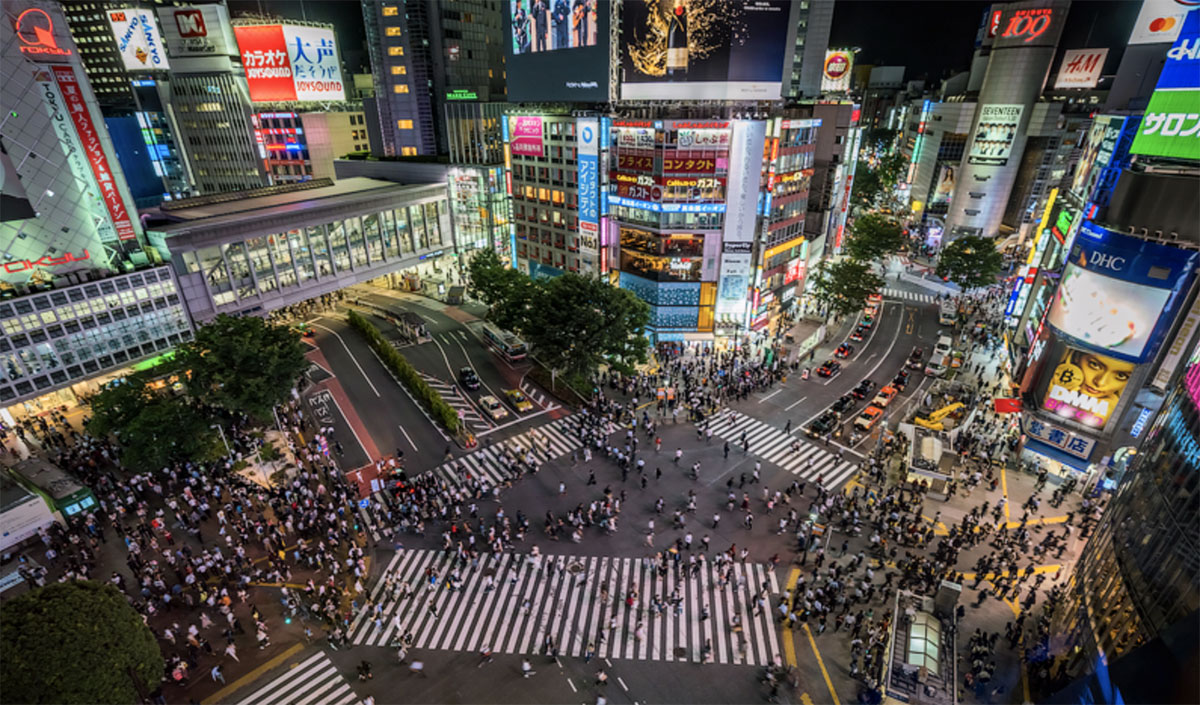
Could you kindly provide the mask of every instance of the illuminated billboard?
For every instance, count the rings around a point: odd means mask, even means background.
[[[1130,151],[1135,154],[1194,160],[1200,160],[1200,113],[1196,110],[1200,102],[1200,12],[1192,12],[1187,15],[1175,44],[1167,53],[1167,59],[1149,102]]]
[[[1101,49],[1077,49],[1069,50],[1064,54],[1060,68],[1054,84],[1054,89],[1071,88],[1091,88],[1097,85],[1105,63],[1108,48]]]
[[[621,98],[626,99],[780,99],[786,62],[789,55],[787,41],[792,4],[784,0],[625,0],[621,7]]]
[[[246,75],[251,99],[255,102],[320,101],[338,101],[346,99],[333,29],[327,28],[278,24],[233,27]]]
[[[509,128],[511,152],[512,156],[539,157],[544,157],[544,123],[541,117],[531,116],[515,116],[507,118],[511,123]]]
[[[1072,180],[1071,190],[1082,202],[1093,201],[1093,194],[1102,176],[1111,163],[1128,120],[1128,116],[1103,115],[1095,117],[1084,140],[1081,155]]]
[[[934,192],[930,195],[929,204],[931,206],[948,204],[952,197],[955,187],[956,173],[958,169],[957,165],[951,164],[944,164],[941,168],[939,176]]]
[[[821,87],[822,93],[837,92],[848,92],[850,88],[854,55],[851,50],[827,50],[822,70]]]
[[[106,11],[106,15],[111,26],[124,67],[127,71],[164,70],[169,68],[163,39],[152,11],[133,8]]]
[[[177,73],[190,73],[212,71],[228,71],[232,67],[231,58],[239,55],[226,7],[217,3],[206,5],[158,8],[157,13],[173,69]]]
[[[607,0],[503,0],[503,22],[506,41],[506,65],[507,97],[510,102],[576,101],[605,102],[609,100],[608,88],[610,4]]]
[[[1168,309],[1178,305],[1178,297],[1171,298],[1173,291],[1180,289],[1189,281],[1198,259],[1197,253],[1126,236],[1085,222],[1081,225],[1047,317],[1048,324],[1077,344],[1105,354],[1132,361],[1144,361],[1155,353],[1171,317]]]
[[[1184,21],[1189,12],[1197,6],[1192,0],[1144,0],[1143,4],[1127,44],[1173,43],[1178,37]]]
[[[980,116],[968,156],[968,164],[1002,166],[1006,165],[1011,154],[1013,144],[1017,135],[1024,107],[1020,104],[990,104],[981,106]]]
[[[1052,373],[1042,400],[1042,408],[1058,416],[1098,430],[1103,429],[1116,407],[1136,367],[1135,363],[1121,360],[1073,347],[1065,347]]]

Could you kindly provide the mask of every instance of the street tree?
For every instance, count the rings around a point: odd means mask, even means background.
[[[214,426],[221,421],[212,410],[201,406],[194,401],[169,389],[153,389],[149,372],[137,372],[106,388],[93,397],[90,403],[92,416],[87,430],[99,437],[116,436],[122,448],[121,462],[124,466],[140,471],[156,471],[175,462],[208,462],[222,457],[224,447]]]
[[[164,661],[153,633],[114,585],[92,581],[70,581],[48,584],[5,602],[0,609],[3,628],[0,632],[3,656],[0,660],[0,674],[6,703],[137,703],[156,688],[164,673]]]
[[[870,263],[848,258],[840,260],[823,262],[815,274],[814,297],[832,313],[841,316],[848,315],[862,308],[865,304],[867,297],[880,291],[884,283],[882,278],[874,272]]]
[[[597,278],[568,273],[539,283],[531,307],[530,322],[521,332],[532,345],[537,358],[553,369],[571,375],[588,376],[604,361],[628,372],[635,363],[645,362],[648,345],[644,330],[650,319],[650,307],[630,291],[609,285]]]
[[[987,238],[972,235],[962,237],[951,242],[942,249],[935,271],[937,275],[954,283],[965,289],[987,286],[995,283],[997,276],[1004,270],[1004,260],[1002,254],[997,250],[994,242]]]
[[[469,293],[489,307],[486,318],[502,328],[512,330],[522,330],[526,327],[532,302],[539,284],[518,270],[505,266],[493,250],[485,250],[475,255],[468,267],[470,276]]]
[[[850,237],[846,246],[846,253],[852,258],[864,261],[873,261],[899,250],[904,246],[905,238],[900,223],[879,213],[867,213],[856,218],[851,228]]]
[[[176,359],[189,376],[188,393],[199,402],[236,414],[245,414],[257,420],[269,419],[275,405],[286,400],[306,365],[303,346],[298,335],[287,327],[270,324],[255,316],[235,317],[222,315],[197,330],[194,340],[181,346]]]
[[[878,172],[873,169],[865,161],[861,160],[857,163],[852,189],[851,200],[853,205],[867,210],[873,206],[876,199],[882,192],[883,188]]]

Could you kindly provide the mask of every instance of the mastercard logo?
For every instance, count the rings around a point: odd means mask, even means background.
[[[1177,18],[1173,16],[1161,17],[1156,18],[1150,22],[1148,28],[1150,32],[1155,33],[1170,31],[1178,22]]]

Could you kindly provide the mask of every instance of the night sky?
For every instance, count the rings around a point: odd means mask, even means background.
[[[935,83],[947,74],[968,70],[974,49],[974,38],[985,11],[992,3],[973,0],[948,0],[940,2],[883,0],[837,0],[829,47],[862,47],[857,60],[864,64],[906,66],[905,80],[912,80],[924,77]],[[1066,26],[1058,49],[1110,47],[1105,73],[1114,73],[1141,5],[1140,0],[1076,0],[1070,7]]]

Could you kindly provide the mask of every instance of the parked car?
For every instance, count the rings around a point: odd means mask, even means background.
[[[850,394],[860,400],[866,398],[876,386],[872,380],[868,379],[863,379],[856,387],[851,390]]]
[[[494,396],[490,395],[485,395],[479,398],[478,403],[483,410],[492,420],[497,421],[507,416],[508,412]]]
[[[817,373],[820,377],[831,378],[837,375],[841,370],[841,364],[835,360],[831,359],[828,360],[818,368]]]
[[[868,433],[883,417],[883,410],[876,406],[872,405],[867,407],[854,421],[855,428]]]
[[[848,415],[856,404],[857,400],[852,394],[846,394],[841,397],[830,406],[828,411],[837,415],[840,419]]]
[[[463,366],[459,372],[459,381],[462,386],[469,390],[478,390],[481,385],[479,378],[475,371],[470,366]]]
[[[913,349],[908,359],[907,366],[913,369],[920,369],[924,363],[924,349],[918,346]]]
[[[503,392],[509,403],[517,412],[522,413],[533,410],[534,405],[522,391],[518,389],[508,389]]]
[[[831,433],[837,428],[839,421],[838,416],[831,412],[826,412],[809,424],[806,430],[806,434],[810,437],[815,438],[823,437]]]
[[[844,359],[852,355],[855,349],[854,346],[847,343],[843,343],[835,350],[835,357]]]

